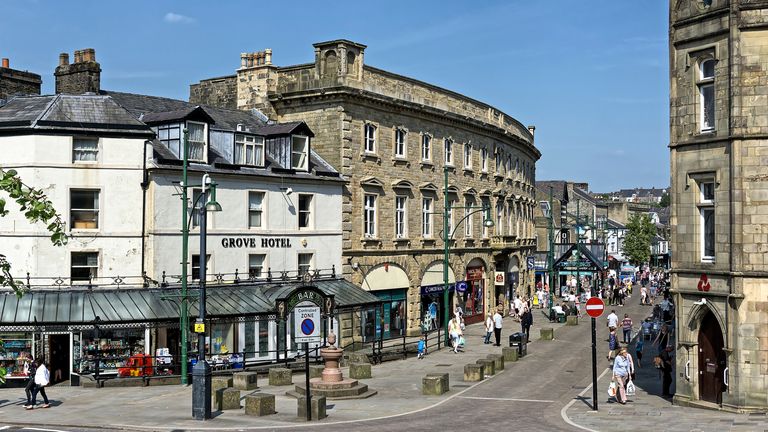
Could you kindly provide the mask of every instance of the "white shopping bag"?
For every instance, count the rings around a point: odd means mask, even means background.
[[[626,387],[626,392],[627,396],[634,396],[636,392],[636,388],[634,384],[630,379]]]
[[[609,397],[614,397],[616,396],[617,386],[616,382],[612,381],[611,382],[607,391]]]

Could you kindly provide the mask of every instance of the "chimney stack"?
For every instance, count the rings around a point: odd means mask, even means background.
[[[536,127],[534,125],[530,125],[527,127],[532,137],[534,137]]]
[[[66,52],[59,55],[59,65],[54,72],[55,80],[56,93],[59,94],[63,93],[68,94],[99,93],[100,89],[100,75],[101,69],[99,64],[96,60],[95,51],[93,48],[88,48],[74,51],[74,61],[71,65],[69,62],[69,56]]]
[[[9,59],[7,58],[2,58],[2,67],[5,68],[10,68],[9,63]]]

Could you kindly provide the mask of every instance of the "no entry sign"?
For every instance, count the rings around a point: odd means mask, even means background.
[[[294,341],[297,343],[321,343],[321,338],[320,330],[321,324],[321,317],[320,308],[309,303],[305,303],[297,306],[294,310],[295,315],[294,324]]]
[[[591,297],[586,303],[586,310],[587,314],[594,318],[597,318],[601,316],[605,308],[604,302],[599,298],[595,297]]]

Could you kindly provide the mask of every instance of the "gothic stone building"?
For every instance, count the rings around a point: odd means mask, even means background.
[[[670,2],[670,139],[671,165],[672,287],[677,308],[676,383],[675,403],[706,406],[739,411],[764,411],[768,405],[768,327],[766,321],[768,306],[768,176],[765,163],[768,156],[768,2],[761,0],[676,0]]]
[[[366,65],[364,59],[365,46],[345,39],[314,44],[315,62],[285,67],[273,66],[271,50],[242,54],[240,67],[234,75],[203,80],[190,87],[190,102],[246,110],[256,108],[278,122],[305,121],[316,134],[312,148],[351,181],[344,192],[343,211],[344,273],[350,280],[387,301],[381,316],[372,311],[361,318],[364,337],[372,336],[383,320],[384,337],[419,333],[420,324],[434,325],[442,321],[443,247],[444,171],[448,178],[448,200],[454,208],[448,222],[455,231],[451,244],[449,279],[456,289],[451,291],[454,303],[463,307],[468,322],[478,321],[513,289],[530,289],[534,272],[525,269],[526,256],[533,255],[535,230],[533,224],[535,162],[541,157],[533,142],[533,127],[527,128],[513,118],[484,103],[446,89]],[[490,206],[494,227],[484,229],[482,210],[470,215],[466,207]]]

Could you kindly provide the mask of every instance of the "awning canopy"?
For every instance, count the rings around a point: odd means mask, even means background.
[[[93,325],[98,316],[100,324],[147,323],[178,320],[181,301],[181,291],[179,287],[167,288],[150,288],[43,290],[29,292],[18,298],[12,291],[0,292],[0,321],[3,326],[58,325]],[[279,283],[209,285],[206,290],[206,316],[211,319],[254,316],[275,314],[275,300],[300,286],[309,285],[301,282]],[[343,279],[315,280],[309,284],[335,297],[336,311],[340,312],[351,308],[381,303],[376,296]],[[189,288],[188,292],[190,317],[198,315],[197,302],[199,288]]]
[[[564,252],[562,256],[557,259],[553,265],[553,268],[558,269],[568,269],[577,267],[584,270],[601,271],[604,269],[603,262],[594,255],[588,246],[582,243],[573,244],[573,245]],[[571,259],[577,249],[577,247],[581,256],[579,260],[573,260]]]

